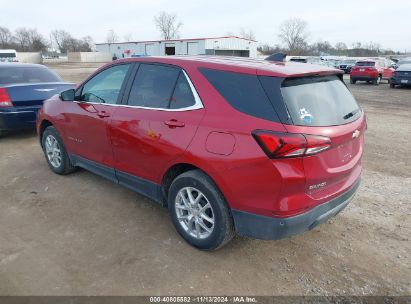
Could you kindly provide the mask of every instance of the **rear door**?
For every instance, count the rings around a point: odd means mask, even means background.
[[[153,182],[159,182],[159,178],[169,163],[184,153],[194,135],[205,112],[200,99],[187,75],[182,69],[173,66],[157,64],[140,64],[139,68],[133,81],[126,103],[123,107],[119,107],[114,116],[111,125],[111,135],[119,181],[125,184],[134,182],[128,175]]]
[[[303,162],[306,179],[306,192],[314,199],[323,199],[347,189],[358,179],[361,171],[361,159],[363,151],[365,124],[365,116],[346,86],[337,76],[318,76],[286,79],[282,82],[281,93],[291,121],[285,125],[288,132],[325,136],[331,139],[332,148],[317,154],[303,157]]]

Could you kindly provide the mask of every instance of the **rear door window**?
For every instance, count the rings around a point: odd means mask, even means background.
[[[360,118],[361,110],[356,101],[343,82],[336,76],[325,76],[323,77],[311,77],[293,78],[285,79],[282,84],[281,91],[285,104],[290,115],[294,125],[309,126],[330,126],[346,124]]]
[[[170,101],[180,73],[180,69],[175,67],[152,64],[141,64],[139,68],[130,91],[127,105],[151,108],[161,108],[165,109],[169,108]]]
[[[186,108],[194,105],[195,103],[195,99],[193,95],[193,93],[189,84],[183,72],[180,72],[175,88],[173,95],[170,101],[170,105],[169,108],[172,109],[177,109]]]
[[[232,107],[241,112],[255,117],[277,122],[279,121],[278,117],[272,105],[264,91],[258,78],[257,75],[253,75],[222,71],[201,68],[200,71],[219,93]]]

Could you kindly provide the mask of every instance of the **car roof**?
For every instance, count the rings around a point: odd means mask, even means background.
[[[191,66],[221,70],[243,73],[282,77],[300,76],[318,74],[323,75],[338,74],[342,74],[342,71],[324,66],[305,63],[291,62],[276,62],[259,59],[244,57],[218,56],[213,56],[199,55],[197,56],[162,56],[156,57],[152,56],[123,59],[117,60],[120,62],[127,62],[131,61],[136,62],[147,62],[173,64],[183,67]]]
[[[47,68],[46,66],[39,64],[20,63],[0,63],[0,68],[4,67],[13,68],[31,67],[34,67]]]
[[[399,71],[411,71],[411,64],[403,64],[399,66],[396,70]]]

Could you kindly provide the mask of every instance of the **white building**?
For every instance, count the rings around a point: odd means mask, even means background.
[[[206,38],[165,40],[149,41],[123,42],[113,43],[100,43],[96,44],[96,51],[108,53],[118,58],[123,58],[135,56],[152,56],[175,55],[219,55],[230,56],[253,57],[257,57],[257,41],[233,36],[226,37]]]

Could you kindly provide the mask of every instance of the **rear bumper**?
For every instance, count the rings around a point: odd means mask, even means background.
[[[392,77],[390,80],[390,82],[396,85],[411,85],[411,76],[410,78],[398,77]]]
[[[363,81],[369,81],[376,80],[378,76],[379,75],[375,76],[360,76],[352,75],[352,73],[350,77],[352,80]]]
[[[322,223],[333,217],[343,210],[353,198],[360,184],[360,180],[357,180],[355,184],[347,191],[338,197],[328,202],[322,204],[302,214],[296,216],[284,218],[276,218],[259,215],[237,210],[232,210],[232,213],[234,220],[237,233],[241,235],[259,239],[273,240],[283,238],[310,230]]]
[[[23,108],[18,108],[2,109],[0,112],[0,130],[13,130],[20,129],[31,128],[35,127],[37,114],[39,107],[25,107]]]

